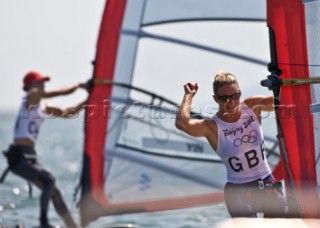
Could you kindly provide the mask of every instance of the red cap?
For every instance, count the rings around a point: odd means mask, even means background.
[[[35,71],[30,71],[32,72],[27,73],[24,78],[23,80],[24,86],[28,86],[29,85],[34,81],[48,81],[51,79],[48,77],[44,76],[40,73]]]

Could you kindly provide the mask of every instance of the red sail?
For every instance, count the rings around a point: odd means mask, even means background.
[[[319,217],[319,201],[316,190],[317,182],[316,174],[315,149],[313,123],[313,117],[310,111],[311,98],[310,91],[310,85],[304,85],[302,86],[282,86],[280,94],[280,104],[278,116],[284,138],[285,148],[281,148],[285,160],[287,154],[288,163],[283,160],[283,164],[287,164],[285,171],[286,186],[289,199],[289,210],[294,211],[306,218],[315,217]],[[278,66],[282,70],[281,79],[298,78],[309,78],[308,61],[308,57],[305,8],[301,0],[267,0],[267,23],[273,32],[275,44],[275,54]],[[291,196],[295,199],[296,203],[291,203]]]
[[[104,154],[106,131],[108,124],[108,118],[109,108],[108,104],[111,92],[111,86],[101,85],[94,85],[89,97],[85,120],[85,133],[84,156],[84,164],[88,164],[88,167],[84,167],[82,181],[86,181],[90,183],[85,183],[89,186],[85,191],[84,188],[82,194],[101,204],[106,204],[107,201],[103,192],[103,174]],[[119,40],[121,27],[126,1],[124,0],[108,0],[106,5],[101,24],[97,46],[97,49],[93,79],[105,79],[112,80],[113,78]],[[83,205],[81,214],[85,216],[91,211],[87,201],[81,205]],[[84,179],[86,175],[90,176],[85,180]]]

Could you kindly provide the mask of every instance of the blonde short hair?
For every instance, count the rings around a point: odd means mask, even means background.
[[[213,86],[213,91],[216,96],[219,88],[225,85],[237,84],[238,86],[238,82],[235,76],[232,74],[228,72],[222,71],[218,71],[214,79]]]

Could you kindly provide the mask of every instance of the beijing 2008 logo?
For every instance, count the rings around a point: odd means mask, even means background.
[[[244,143],[252,143],[256,142],[258,134],[255,130],[251,130],[253,131],[250,131],[248,135],[241,136],[243,137],[241,138],[236,138],[234,141],[234,146],[238,147]]]

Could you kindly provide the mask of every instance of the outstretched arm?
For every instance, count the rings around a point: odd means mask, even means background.
[[[205,121],[205,120],[192,119],[190,118],[190,114],[193,97],[197,92],[198,88],[197,84],[188,83],[184,85],[184,89],[185,93],[180,107],[177,112],[176,116],[176,120],[175,124],[177,128],[192,136],[198,137],[205,136],[207,131],[207,127]]]
[[[48,106],[46,108],[46,113],[51,116],[58,117],[67,118],[72,117],[79,113],[81,109],[85,107],[87,102],[88,101],[84,101],[73,107],[65,108],[67,109],[62,109],[58,107]]]
[[[83,83],[79,83],[72,85],[68,87],[62,89],[50,91],[44,92],[43,93],[42,97],[45,98],[50,98],[63,95],[67,95],[73,93],[76,89],[81,88],[86,89],[86,85]]]
[[[261,124],[261,113],[262,111],[269,112],[274,111],[274,98],[272,95],[270,96],[256,95],[258,96],[254,96],[246,98],[244,101],[248,107],[252,109],[260,122]]]

